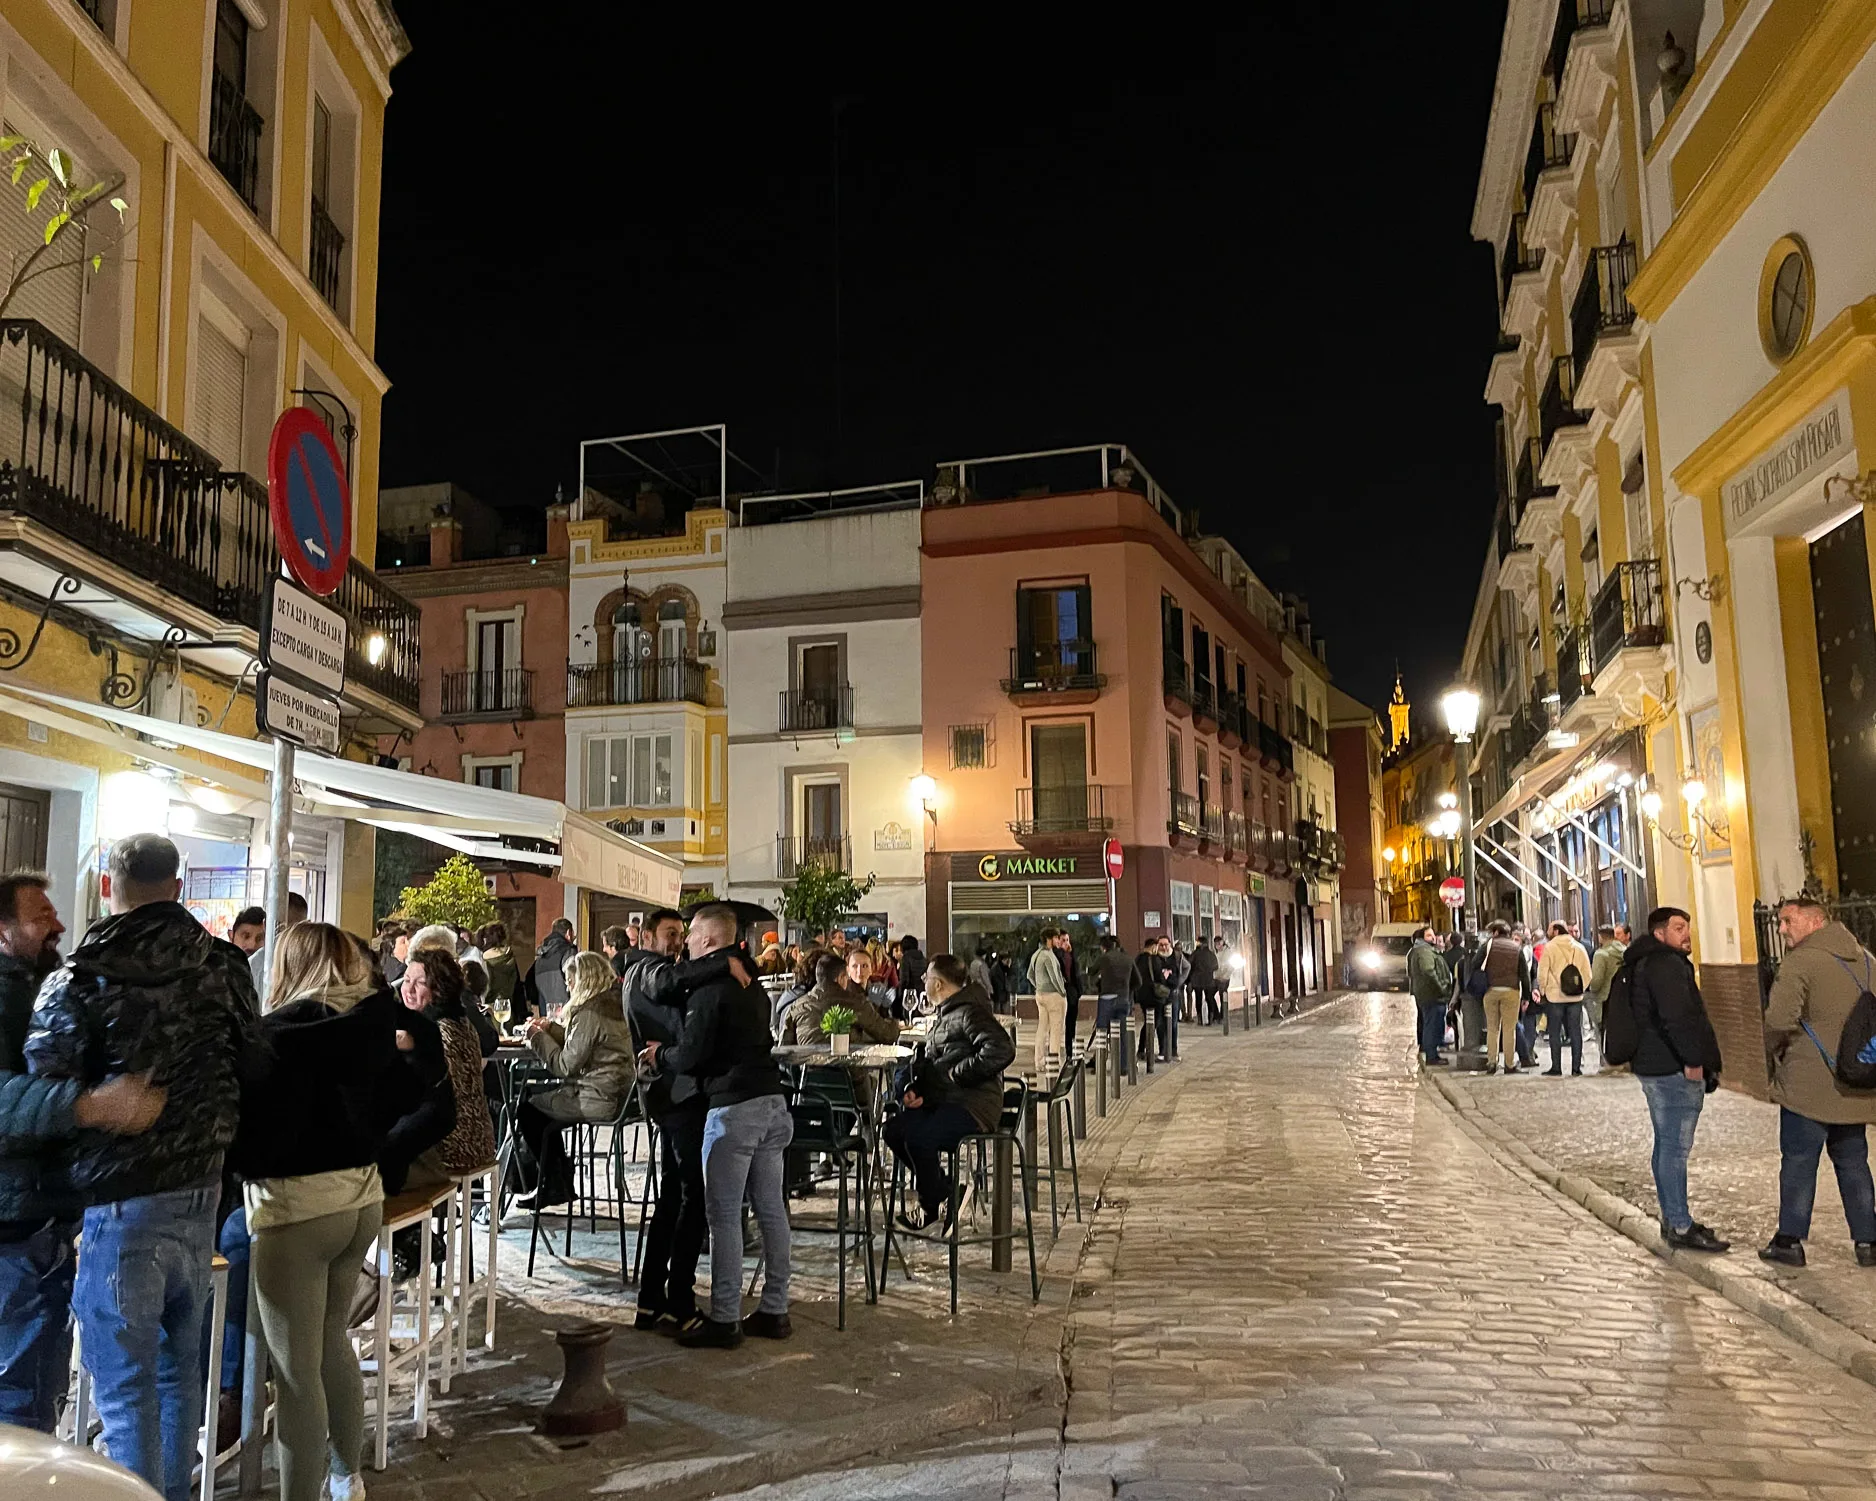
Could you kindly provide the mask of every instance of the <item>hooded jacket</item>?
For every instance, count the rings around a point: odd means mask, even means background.
[[[245,953],[208,932],[180,903],[155,902],[100,920],[40,991],[24,1056],[33,1074],[93,1085],[114,1074],[150,1071],[169,1098],[149,1131],[129,1138],[83,1132],[66,1154],[72,1186],[88,1205],[215,1183],[238,1126],[241,1070],[249,1055],[257,1007]]]
[[[1588,990],[1593,968],[1592,961],[1580,942],[1566,933],[1549,938],[1546,942],[1538,970],[1537,985],[1545,1001],[1558,1004],[1582,1001]],[[1576,995],[1565,994],[1562,983],[1564,969],[1575,965],[1582,988]]]
[[[1445,956],[1423,938],[1416,937],[1410,949],[1406,965],[1408,988],[1415,1001],[1422,1004],[1446,1003],[1452,991],[1452,975]]]
[[[868,995],[848,989],[837,980],[831,984],[819,985],[791,1005],[783,1015],[781,1037],[782,1045],[823,1043],[829,1039],[821,1023],[829,1007],[844,1006],[854,1011],[854,1029],[869,1043],[893,1043],[898,1037],[901,1028],[897,1022],[883,1016]]]
[[[564,962],[578,951],[572,941],[557,930],[551,930],[539,948],[525,981],[526,994],[536,1011],[543,1015],[564,1005],[568,998],[564,972]]]
[[[41,977],[35,967],[13,956],[0,954],[0,1224],[74,1217],[79,1206],[51,1149],[77,1135],[74,1113],[82,1087],[78,1082],[33,1078],[26,1073],[23,1050]]]
[[[1697,985],[1694,968],[1688,956],[1649,933],[1637,939],[1626,951],[1623,968],[1631,972],[1631,1004],[1638,1031],[1638,1045],[1631,1069],[1637,1076],[1662,1076],[1681,1072],[1686,1066],[1704,1069],[1711,1088],[1722,1068],[1720,1048]]]
[[[1876,1092],[1851,1090],[1838,1081],[1818,1045],[1835,1057],[1844,1024],[1862,992],[1876,984],[1876,961],[1843,924],[1832,920],[1791,948],[1781,960],[1764,1017],[1770,1075],[1770,1099],[1797,1114],[1827,1124],[1876,1123]],[[1803,1030],[1805,1022],[1816,1035],[1816,1042]]]
[[[923,1066],[913,1086],[925,1094],[927,1105],[959,1104],[969,1111],[980,1130],[995,1130],[1003,1111],[1002,1074],[1014,1059],[1015,1049],[1009,1033],[992,1011],[990,997],[973,982],[947,998],[935,1013],[925,1044]]]

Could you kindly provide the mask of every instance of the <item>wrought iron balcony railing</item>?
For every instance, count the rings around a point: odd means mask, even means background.
[[[1559,714],[1566,713],[1582,697],[1591,692],[1590,683],[1594,670],[1591,652],[1591,633],[1587,623],[1580,622],[1561,638],[1558,649],[1558,672]]]
[[[310,205],[311,229],[309,251],[309,277],[323,298],[335,311],[339,309],[342,259],[345,243],[345,236],[319,199],[313,196]]]
[[[1543,260],[1543,247],[1527,247],[1524,242],[1527,217],[1526,213],[1518,213],[1512,217],[1500,263],[1501,298],[1508,299],[1510,283],[1515,275],[1540,268]]]
[[[1031,647],[1011,647],[1009,676],[1002,680],[1002,690],[1007,694],[1024,694],[1098,690],[1106,685],[1106,677],[1097,671],[1095,643],[1085,640],[1037,643]]]
[[[445,721],[531,717],[533,712],[532,693],[533,671],[524,667],[486,670],[443,672],[441,679],[441,716]]]
[[[1665,640],[1665,621],[1660,562],[1657,558],[1619,562],[1599,589],[1591,610],[1592,657],[1595,672],[1599,672],[1624,648],[1661,646]]]
[[[267,580],[279,572],[265,486],[247,474],[230,470],[37,322],[0,319],[0,508],[27,516],[100,558],[128,571],[185,604],[247,629],[258,628]],[[413,710],[419,705],[419,618],[417,610],[356,559],[330,602],[350,620],[347,679]]]
[[[1201,813],[1198,801],[1193,795],[1174,790],[1170,794],[1170,805],[1171,811],[1168,824],[1169,833],[1196,836],[1201,830]]]
[[[853,725],[853,688],[844,683],[833,689],[780,689],[779,729],[783,732],[804,733],[851,729]]]
[[[1271,761],[1283,771],[1294,771],[1293,749],[1290,740],[1273,727],[1260,721],[1258,727],[1259,747],[1260,755]]]
[[[1614,0],[1560,0],[1547,61],[1548,76],[1554,86],[1561,83],[1567,62],[1571,40],[1577,31],[1586,27],[1607,25],[1613,13]]]
[[[1245,816],[1240,812],[1228,809],[1225,814],[1225,846],[1228,858],[1244,859],[1248,852],[1248,837],[1249,827]]]
[[[1215,848],[1223,845],[1225,837],[1225,818],[1223,806],[1216,803],[1206,802],[1200,806],[1200,832],[1202,841]]]
[[[1607,334],[1624,333],[1632,327],[1636,315],[1627,298],[1627,289],[1637,270],[1636,246],[1625,235],[1617,244],[1592,249],[1573,304],[1571,318],[1574,380],[1581,382],[1597,339]]]
[[[260,170],[260,141],[265,122],[247,98],[241,83],[216,69],[212,73],[209,142],[209,158],[250,209],[258,209]]]
[[[792,835],[778,834],[776,841],[776,870],[778,879],[794,880],[806,866],[814,865],[849,873],[853,870],[851,837],[847,835]]]
[[[1192,700],[1191,677],[1188,664],[1178,652],[1170,648],[1163,648],[1163,688],[1165,695],[1190,704]]]
[[[569,709],[677,702],[707,703],[707,670],[695,658],[675,657],[633,662],[609,662],[568,665],[567,702]]]
[[[1204,678],[1196,678],[1193,684],[1192,699],[1194,719],[1202,719],[1213,724],[1218,723],[1218,710],[1215,692],[1211,682]]]
[[[1016,815],[1008,824],[1013,835],[1027,835],[1108,832],[1113,826],[1113,819],[1105,809],[1105,786],[1090,784],[1060,786],[1019,787],[1016,791]]]
[[[1574,357],[1566,355],[1555,358],[1539,402],[1539,428],[1541,445],[1546,451],[1555,434],[1564,427],[1584,424],[1587,418],[1573,406],[1576,385]]]
[[[1523,176],[1524,206],[1527,212],[1533,204],[1537,180],[1545,170],[1568,165],[1572,158],[1577,137],[1557,129],[1554,103],[1546,102],[1539,105],[1527,153]]]

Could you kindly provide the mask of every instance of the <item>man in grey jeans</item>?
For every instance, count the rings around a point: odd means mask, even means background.
[[[763,990],[728,976],[694,990],[681,1036],[671,1045],[647,1044],[645,1060],[667,1072],[694,1075],[708,1103],[703,1145],[705,1203],[710,1232],[712,1286],[709,1317],[677,1339],[684,1346],[734,1348],[746,1334],[775,1339],[789,1338],[790,1229],[784,1196],[784,1155],[794,1128],[779,1070],[773,1058],[769,1003]],[[703,959],[736,947],[738,922],[734,908],[713,902],[693,913],[685,947],[693,960]],[[759,1310],[741,1319],[741,1215],[745,1192],[761,1231],[764,1278]]]

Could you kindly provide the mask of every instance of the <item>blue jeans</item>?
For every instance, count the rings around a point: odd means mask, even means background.
[[[218,1240],[218,1251],[229,1263],[223,1342],[220,1354],[219,1389],[226,1394],[241,1392],[248,1305],[248,1292],[251,1245],[245,1208],[238,1202],[223,1224]]]
[[[1116,994],[1103,994],[1097,999],[1096,1030],[1106,1029],[1118,1022],[1124,1022],[1129,1010],[1129,999]]]
[[[108,1456],[147,1481],[170,1501],[189,1501],[191,1472],[203,1418],[207,1331],[212,1296],[211,1261],[215,1251],[218,1187],[207,1186],[155,1194],[92,1207],[85,1214],[73,1301]]]
[[[912,1168],[919,1202],[926,1215],[931,1215],[948,1199],[953,1186],[943,1167],[943,1153],[955,1147],[963,1137],[980,1130],[973,1115],[962,1105],[943,1104],[905,1110],[887,1121],[882,1135],[895,1156]]]
[[[1417,1001],[1417,1034],[1420,1051],[1423,1059],[1430,1062],[1438,1058],[1444,1042],[1445,1032],[1446,1002],[1442,1001]]]
[[[706,1121],[703,1148],[705,1203],[710,1232],[711,1318],[715,1323],[740,1325],[742,1260],[739,1251],[743,1243],[741,1214],[745,1193],[760,1229],[764,1277],[759,1307],[764,1313],[786,1314],[790,1274],[790,1230],[784,1194],[784,1153],[793,1136],[793,1121],[784,1095],[773,1094],[710,1110]]]
[[[74,1271],[73,1240],[79,1227],[72,1221],[52,1221],[22,1239],[0,1242],[0,1423],[52,1433],[59,1401],[68,1387],[72,1341],[70,1315]]]
[[[1552,1070],[1560,1070],[1564,1045],[1567,1039],[1574,1072],[1581,1072],[1583,1043],[1583,1003],[1579,1001],[1559,1001],[1545,1003]]]
[[[1686,1231],[1693,1223],[1687,1197],[1687,1165],[1706,1092],[1704,1082],[1678,1074],[1638,1077],[1650,1112],[1654,1138],[1652,1166],[1663,1223],[1672,1231]]]
[[[1780,1107],[1780,1190],[1779,1233],[1801,1241],[1808,1238],[1815,1198],[1819,1151],[1828,1148],[1853,1241],[1864,1243],[1876,1242],[1876,1189],[1869,1162],[1866,1128],[1863,1124],[1833,1124],[1819,1122]]]

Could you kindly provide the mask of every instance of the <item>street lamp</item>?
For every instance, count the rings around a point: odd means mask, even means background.
[[[909,780],[908,790],[909,800],[915,808],[922,809],[933,833],[936,829],[937,819],[936,801],[937,784],[929,774],[919,773]]]
[[[1477,900],[1477,873],[1472,824],[1473,813],[1470,782],[1470,745],[1478,724],[1481,701],[1479,692],[1462,684],[1454,686],[1441,696],[1440,704],[1442,715],[1455,743],[1457,807],[1444,816],[1454,817],[1456,833],[1462,842],[1464,899],[1467,906]],[[1464,1069],[1478,1069],[1484,1066],[1484,1014],[1482,1000],[1467,994],[1461,998],[1461,1045],[1458,1066]],[[1454,930],[1460,929],[1463,907],[1454,910]]]

